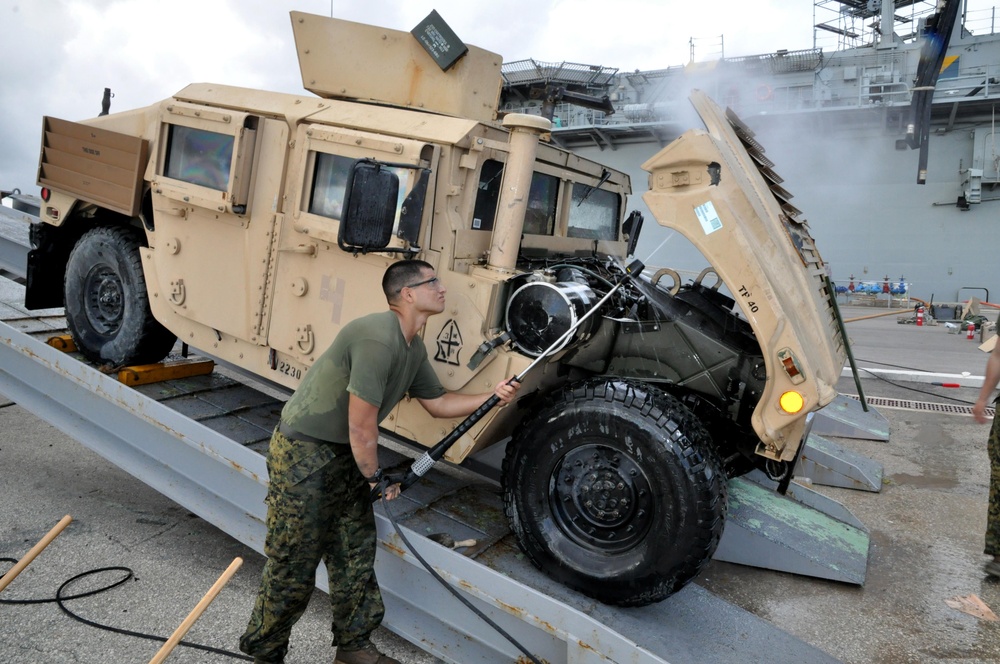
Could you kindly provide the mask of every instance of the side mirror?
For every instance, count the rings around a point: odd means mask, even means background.
[[[637,210],[633,210],[626,219],[622,228],[624,234],[628,240],[626,252],[625,256],[633,256],[638,242],[644,219],[642,213]]]
[[[369,160],[359,160],[353,166],[347,183],[337,244],[345,251],[365,251],[386,248],[391,238],[395,220],[399,188],[398,176],[380,163]]]

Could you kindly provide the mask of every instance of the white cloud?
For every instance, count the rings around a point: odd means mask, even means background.
[[[0,24],[4,28],[3,55],[0,59],[0,100],[4,113],[0,129],[0,187],[33,191],[42,115],[78,119],[97,115],[105,86],[113,89],[112,112],[145,106],[170,96],[188,83],[205,81],[290,92],[302,91],[289,19],[291,9],[408,31],[435,8],[463,41],[501,54],[507,62],[527,58],[608,66],[622,71],[663,68],[688,62],[690,37],[698,38],[696,56],[716,48],[722,34],[728,57],[812,47],[812,2],[808,0],[703,0],[697,3],[674,0],[517,0],[489,3],[471,0],[249,0],[0,0]]]

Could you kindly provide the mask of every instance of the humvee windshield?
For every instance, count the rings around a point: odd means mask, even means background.
[[[607,240],[617,240],[621,200],[619,194],[590,187],[581,183],[564,182],[563,186],[572,187],[572,201],[568,214],[567,237]],[[560,182],[558,177],[535,171],[532,177],[523,229],[524,234],[551,235],[555,233]],[[489,159],[483,165],[480,176],[472,228],[478,230],[492,230],[502,181],[503,163]]]
[[[599,189],[594,189],[577,183],[573,188],[572,201],[569,213],[569,220],[567,232],[568,237],[616,241],[618,237],[618,223],[621,200],[619,194]]]

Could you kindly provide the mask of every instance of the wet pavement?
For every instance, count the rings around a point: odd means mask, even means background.
[[[880,493],[814,486],[845,505],[871,530],[871,546],[866,582],[862,587],[712,561],[696,583],[720,597],[751,612],[848,664],[913,662],[1000,663],[1000,623],[982,620],[947,606],[946,600],[974,595],[1000,613],[1000,584],[984,576],[982,551],[989,469],[986,453],[987,428],[962,412],[977,398],[977,387],[945,388],[931,385],[946,376],[981,376],[987,358],[976,342],[948,333],[944,325],[918,327],[895,322],[897,315],[849,322],[847,328],[859,366],[876,371],[893,369],[892,384],[863,370],[862,388],[868,397],[895,400],[898,407],[878,407],[890,425],[890,442],[830,437],[840,445],[883,464],[885,476]],[[73,513],[75,521],[0,597],[7,599],[51,596],[62,581],[87,569],[112,565],[132,567],[136,578],[112,592],[76,601],[70,606],[89,618],[138,631],[169,635],[236,555],[245,557],[244,565],[188,635],[190,641],[232,650],[246,622],[263,558],[18,407],[0,398],[0,556],[20,556],[66,513]],[[51,604],[0,607],[0,660],[14,662],[147,662],[160,646],[128,636],[108,633],[72,621]],[[294,635],[291,662],[323,662],[331,660],[324,594],[318,593]],[[438,660],[382,630],[377,641],[407,664],[427,664]],[[169,662],[222,662],[227,657],[179,648]],[[910,402],[950,404],[952,412],[915,410]],[[842,378],[837,387],[844,394],[859,393],[852,378]],[[845,319],[866,316],[879,310],[846,307]]]
[[[885,468],[882,490],[877,493],[819,486],[813,488],[847,506],[870,530],[871,544],[866,583],[861,587],[712,561],[697,583],[849,664],[894,664],[903,662],[1000,663],[1000,622],[990,622],[951,608],[945,600],[975,595],[1000,615],[1000,583],[981,571],[988,557],[982,554],[989,472],[986,445],[989,426],[977,424],[969,414],[910,410],[905,402],[946,404],[962,411],[977,399],[978,387],[944,388],[931,383],[952,381],[942,375],[982,377],[987,355],[978,349],[979,341],[948,333],[944,325],[920,327],[897,323],[895,315],[846,323],[859,368],[903,370],[888,382],[862,370],[865,396],[900,401],[902,407],[878,407],[891,426],[889,442],[829,437],[842,446],[879,462]],[[837,386],[841,394],[858,394],[853,378],[843,378]],[[845,319],[872,315],[873,309],[849,307],[844,310]]]

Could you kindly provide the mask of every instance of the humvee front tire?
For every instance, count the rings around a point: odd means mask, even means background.
[[[97,227],[87,232],[78,240],[68,258],[64,286],[66,322],[79,351],[91,361],[116,366],[157,362],[167,355],[175,342],[176,337],[154,319],[151,313],[139,251],[140,241],[138,232],[122,227]]]
[[[676,398],[641,383],[615,379],[593,379],[565,388],[525,421],[509,444],[503,466],[504,511],[523,551],[536,566],[566,585],[603,602],[623,606],[639,606],[660,601],[681,588],[702,569],[716,549],[724,524],[727,495],[726,481],[708,435],[694,416]]]

